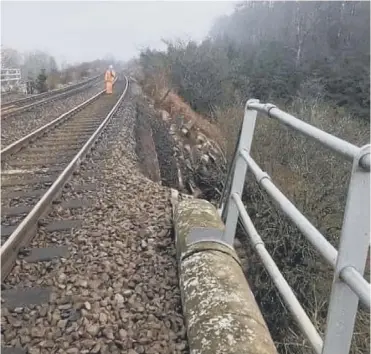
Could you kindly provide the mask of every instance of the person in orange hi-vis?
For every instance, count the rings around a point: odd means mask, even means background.
[[[113,83],[115,76],[115,72],[113,71],[113,67],[114,66],[110,65],[108,70],[106,71],[105,75],[105,79],[106,93],[108,94],[112,94],[113,84]]]

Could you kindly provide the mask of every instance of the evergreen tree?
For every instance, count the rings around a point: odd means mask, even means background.
[[[42,93],[47,91],[47,86],[46,84],[47,76],[45,72],[45,69],[42,69],[40,73],[37,78],[36,83],[36,88],[39,93]]]

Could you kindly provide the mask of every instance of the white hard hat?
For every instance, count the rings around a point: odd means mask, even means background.
[[[113,65],[109,65],[109,69],[113,69]]]

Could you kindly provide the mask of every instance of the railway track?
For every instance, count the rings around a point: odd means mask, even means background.
[[[39,219],[47,212],[52,202],[61,192],[64,185],[78,167],[83,159],[93,146],[106,127],[126,93],[129,85],[127,78],[116,81],[114,94],[106,95],[104,90],[94,96],[58,118],[5,148],[1,152],[2,176],[1,174],[2,188],[1,251],[2,273],[2,282],[12,268],[20,249],[26,245],[33,236],[37,228]]]
[[[99,75],[94,77],[78,83],[74,85],[65,87],[60,89],[54,90],[24,98],[7,102],[1,105],[1,118],[3,119],[11,116],[17,114],[24,112],[34,107],[39,106],[52,101],[56,99],[62,98],[81,91],[85,89],[101,79],[101,75]]]
[[[137,122],[136,101],[140,94],[137,84],[131,83],[124,102],[119,107],[92,150],[55,199],[47,214],[40,218],[36,237],[19,254],[14,268],[2,284],[2,353],[32,354],[55,353],[73,354],[86,353],[149,353],[165,353],[184,354],[188,353],[185,327],[183,321],[176,269],[175,252],[172,237],[171,209],[168,190],[144,177],[137,164],[135,129]]]
[[[1,99],[2,105],[11,101],[19,100],[20,99],[25,97],[26,96],[24,93],[12,92],[2,92],[1,95]]]

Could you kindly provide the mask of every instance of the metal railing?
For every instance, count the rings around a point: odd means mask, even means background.
[[[21,70],[17,68],[16,69],[6,68],[2,68],[1,71],[1,80],[2,82],[15,81],[20,81],[21,79]]]
[[[235,236],[237,222],[240,221],[258,255],[300,328],[317,354],[349,354],[359,300],[370,309],[370,285],[363,276],[370,240],[370,145],[358,147],[312,126],[270,104],[262,104],[257,100],[249,100],[246,104],[244,118],[237,143],[234,157],[229,169],[220,204],[220,211],[225,225],[224,240],[231,245]],[[250,154],[256,119],[258,111],[311,138],[353,162],[340,240],[338,252],[327,240],[273,183],[267,173],[263,172]],[[259,185],[272,198],[334,270],[334,274],[327,317],[326,330],[323,340],[297,299],[294,293],[265,247],[263,241],[254,226],[241,200],[247,169],[251,171]]]

